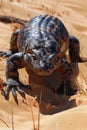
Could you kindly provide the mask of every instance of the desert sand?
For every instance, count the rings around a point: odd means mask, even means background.
[[[5,100],[2,92],[1,90],[0,92],[0,130],[53,130],[87,130],[87,63],[79,63],[79,69],[78,84],[80,88],[81,92],[80,90],[76,95],[69,97],[65,95],[59,97],[59,101],[58,104],[55,104],[51,106],[50,103],[42,102],[40,102],[41,106],[41,110],[39,110],[38,102],[36,101],[37,95],[35,95],[35,97],[31,96],[28,94],[26,94],[26,99],[23,99],[18,93],[18,106],[15,102],[11,93],[10,92],[10,97],[9,102]],[[62,20],[62,21],[67,28],[70,34],[75,35],[80,41],[81,48],[80,49],[81,56],[87,57],[87,41],[86,43],[87,37],[87,0],[81,1],[83,0],[53,0],[55,1],[47,0],[0,0],[0,14],[4,15],[8,15],[26,20],[28,20],[33,17],[37,15],[44,14],[50,14],[55,16]],[[0,50],[4,50],[5,51],[9,49],[9,45],[11,34],[14,28],[15,24],[6,24],[0,23]],[[4,59],[0,58],[0,78],[2,81],[0,81],[0,91],[1,89],[2,83],[6,80],[5,76],[6,64],[7,59]],[[24,69],[23,69],[21,70],[20,71],[20,78],[23,83],[27,83],[27,75]],[[39,126],[38,124],[39,121]]]

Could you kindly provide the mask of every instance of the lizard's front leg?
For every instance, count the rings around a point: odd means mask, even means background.
[[[7,63],[6,76],[6,85],[5,94],[4,94],[6,99],[9,99],[9,93],[11,89],[12,91],[12,93],[15,99],[16,97],[17,99],[16,90],[20,93],[23,94],[25,94],[23,90],[22,91],[21,87],[24,86],[19,80],[19,76],[18,69],[24,68],[25,66],[24,57],[22,53],[17,53],[13,55],[8,59]]]
[[[71,95],[77,94],[76,93],[78,90],[78,85],[76,83],[77,78],[79,74],[79,70],[78,65],[77,63],[67,63],[66,72],[65,70],[66,75],[65,73],[66,77],[65,75],[66,79],[65,77],[65,82],[66,94],[70,96]],[[72,85],[72,83],[73,83],[73,84]],[[75,85],[75,86],[74,87],[74,85]]]
[[[63,76],[63,80],[60,88],[58,89],[58,93],[63,94],[64,93],[69,96],[72,95],[74,95],[77,91],[78,90],[76,85],[74,89],[71,82],[73,81],[73,84],[77,78],[77,77],[79,73],[78,65],[75,63],[69,63],[65,60],[61,61],[63,62],[61,66],[60,70]]]

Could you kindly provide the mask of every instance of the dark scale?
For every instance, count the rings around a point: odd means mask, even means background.
[[[11,17],[5,16],[0,16],[0,21],[6,23],[16,22],[22,24],[22,27],[18,30],[12,34],[10,45],[10,50],[7,52],[0,51],[0,55],[4,57],[10,56],[7,62],[6,77],[6,83],[7,85],[5,91],[5,98],[8,99],[10,89],[12,89],[13,96],[16,97],[16,90],[23,94],[25,92],[21,89],[23,85],[19,80],[19,78],[18,69],[25,68],[27,72],[29,75],[29,82],[31,89],[36,88],[36,89],[41,86],[52,89],[54,93],[56,87],[57,92],[62,93],[65,91],[61,88],[63,87],[64,87],[64,82],[67,89],[67,94],[70,95],[74,93],[74,89],[73,91],[70,85],[71,78],[72,79],[76,75],[77,78],[78,74],[78,70],[75,71],[73,67],[74,66],[76,67],[77,62],[82,62],[87,61],[87,59],[81,59],[79,55],[80,51],[80,47],[78,39],[73,36],[69,36],[69,34],[66,28],[62,22],[57,18],[53,16],[47,15],[41,15],[33,18],[27,22],[27,21],[22,20]],[[65,57],[65,53],[68,48],[69,50],[70,61],[69,63]],[[61,86],[58,85],[62,83],[62,87]],[[60,78],[60,83],[59,82],[58,78],[59,80]]]

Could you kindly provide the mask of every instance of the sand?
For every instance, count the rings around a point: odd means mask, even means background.
[[[17,105],[14,100],[12,95],[10,92],[10,97],[9,101],[6,101],[2,95],[0,90],[0,130],[49,130],[47,129],[54,130],[87,130],[87,91],[86,93],[87,87],[87,63],[83,63],[82,65],[80,62],[79,66],[80,74],[79,72],[78,80],[79,86],[82,90],[77,94],[73,96],[69,97],[65,95],[59,97],[59,103],[51,106],[50,103],[42,102],[41,103],[41,113],[39,113],[39,111],[38,102],[36,101],[37,95],[35,95],[35,98],[31,96],[28,94],[26,95],[26,99],[24,99],[18,94],[17,93],[19,105]],[[55,1],[47,0],[1,0],[0,3],[0,14],[5,15],[9,15],[23,19],[27,20],[37,15],[42,14],[50,14],[56,16],[63,21],[63,22],[67,28],[70,34],[77,36],[79,38],[81,47],[80,49],[81,53],[81,56],[83,56],[87,57],[87,45],[86,41],[87,37],[87,0],[82,1],[82,0],[76,1],[78,0],[53,0]],[[9,25],[1,23],[0,24],[0,50],[8,50],[9,46],[9,43],[11,35],[13,28],[16,25]],[[1,78],[5,82],[6,59],[4,59],[0,58],[0,80]],[[20,78],[22,82],[27,83],[27,75],[24,69],[23,69],[21,70],[20,71]],[[38,119],[39,121],[39,127],[38,124]]]

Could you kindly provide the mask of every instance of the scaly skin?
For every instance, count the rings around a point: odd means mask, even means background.
[[[70,85],[70,81],[78,76],[78,68],[76,71],[77,62],[83,62],[79,55],[80,51],[79,42],[74,36],[69,36],[68,32],[66,28],[62,22],[57,18],[53,16],[47,15],[41,15],[32,19],[28,22],[27,23],[21,20],[10,17],[0,16],[0,21],[3,22],[5,21],[5,23],[17,22],[21,24],[24,24],[21,29],[18,30],[12,34],[10,45],[10,50],[6,53],[5,53],[1,51],[0,55],[5,57],[10,56],[7,62],[6,77],[7,81],[6,84],[7,84],[5,92],[5,98],[8,99],[10,89],[12,89],[13,96],[16,98],[17,96],[15,91],[17,90],[21,93],[24,94],[23,90],[20,88],[24,85],[19,81],[19,78],[18,69],[25,68],[27,72],[29,75],[29,83],[31,87],[31,88],[36,89],[40,87],[40,86],[47,87],[55,91],[56,87],[58,92],[60,87],[61,90],[60,84],[62,83],[66,83],[65,84],[67,88],[67,94],[69,95],[73,94],[73,91]],[[69,54],[71,62],[70,64],[65,57],[65,53],[68,48],[69,48]],[[58,78],[59,80],[60,78],[60,83],[59,82]]]

